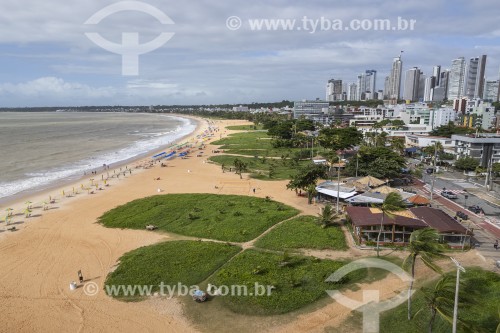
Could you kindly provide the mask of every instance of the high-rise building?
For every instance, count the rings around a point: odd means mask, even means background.
[[[425,79],[425,84],[423,101],[426,102],[433,101],[433,91],[436,85],[436,78],[435,76],[431,76]]]
[[[467,70],[467,74],[465,82],[465,88],[464,95],[470,99],[475,98],[480,98],[483,96],[484,86],[485,69],[487,56],[483,55],[480,57],[470,58],[469,63]]]
[[[486,81],[484,91],[484,93],[482,97],[485,101],[494,102],[500,101],[499,100],[499,81],[497,80],[495,81]]]
[[[403,99],[406,100],[412,101],[416,101],[418,100],[418,96],[420,79],[420,75],[421,71],[417,66],[413,68],[406,71],[404,88]]]
[[[433,67],[433,75],[435,78],[435,86],[438,86],[440,82],[439,83],[441,71],[441,66],[439,65],[437,65]]]
[[[365,73],[358,75],[357,80],[357,90],[358,88],[357,94],[358,100],[365,100],[373,98],[376,91],[376,70],[366,70]]]
[[[383,93],[384,99],[385,99],[389,98],[390,84],[390,76],[386,76],[384,82],[384,88]]]
[[[463,57],[452,60],[452,65],[449,76],[448,89],[448,94],[447,98],[450,100],[459,99],[463,96],[465,75],[465,58]]]
[[[389,78],[390,83],[389,87],[388,96],[391,99],[399,99],[400,97],[401,88],[402,68],[402,61],[401,56],[400,56],[393,59],[392,67]]]
[[[328,81],[326,88],[326,101],[342,101],[343,99],[343,87],[342,80],[338,80],[332,79]]]
[[[424,72],[420,71],[419,80],[419,84],[417,94],[417,99],[418,101],[422,101],[424,100],[425,86],[426,76],[422,73]]]
[[[372,93],[372,97],[377,90],[376,89],[376,77],[377,71],[375,70],[366,70],[365,74],[367,92],[368,92]]]
[[[357,101],[358,99],[357,94],[358,90],[357,88],[357,84],[353,83],[350,83],[347,90],[347,100],[352,101]]]

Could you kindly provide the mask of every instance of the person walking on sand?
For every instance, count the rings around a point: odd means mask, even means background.
[[[498,250],[498,243],[499,243],[497,239],[494,244],[495,251],[496,250]]]
[[[84,280],[81,270],[77,270],[79,271],[77,272],[80,284],[82,284]]]

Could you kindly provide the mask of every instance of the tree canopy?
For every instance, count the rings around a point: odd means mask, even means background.
[[[446,125],[441,126],[431,131],[429,135],[434,136],[448,137],[449,138],[454,134],[470,134],[475,132],[475,129],[474,129],[463,127],[456,126],[453,122],[451,122]]]
[[[307,191],[308,187],[316,183],[319,178],[326,178],[327,174],[327,167],[323,165],[316,165],[311,163],[301,168],[295,176],[291,177],[291,179],[287,186],[288,189],[297,190],[299,189]]]
[[[460,170],[468,171],[472,171],[476,169],[479,165],[479,161],[469,156],[464,156],[466,157],[459,158],[455,163],[455,167]]]
[[[326,127],[321,130],[318,137],[318,141],[322,147],[335,151],[348,149],[360,144],[363,139],[363,134],[354,127],[338,128]]]
[[[352,157],[346,167],[345,171],[348,175],[353,176],[356,174],[356,165],[358,165],[358,175],[363,176],[370,175],[380,179],[389,178],[396,178],[401,174],[401,170],[406,167],[406,162],[404,158],[390,148],[388,147],[380,147],[364,146],[359,149],[358,156]]]

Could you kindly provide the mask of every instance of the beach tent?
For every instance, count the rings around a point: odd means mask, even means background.
[[[426,198],[422,196],[417,194],[407,199],[408,202],[414,205],[419,206],[426,206],[430,204],[430,201]]]
[[[391,186],[384,185],[384,186],[377,187],[369,190],[369,192],[376,193],[388,194],[394,192],[400,193],[401,191],[397,189],[393,188],[389,187]]]
[[[363,186],[373,187],[371,188],[376,187],[386,184],[386,182],[372,176],[366,176],[354,181],[355,185],[356,183]]]

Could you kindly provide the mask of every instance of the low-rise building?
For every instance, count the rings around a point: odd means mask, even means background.
[[[295,119],[297,119],[303,116],[308,119],[312,119],[316,117],[321,118],[328,114],[329,106],[329,102],[317,100],[313,101],[304,100],[299,102],[294,102],[293,114]]]
[[[439,233],[441,242],[456,246],[460,246],[469,239],[472,233],[454,219],[442,211],[434,208],[422,206],[411,208],[406,211],[386,213],[382,222],[382,216],[383,212],[377,208],[363,207],[347,207],[346,210],[348,221],[352,224],[354,236],[359,243],[364,244],[368,242],[376,242],[380,231],[382,230],[380,241],[383,244],[398,244],[403,245],[409,242],[410,235],[414,231],[429,227],[435,229]]]
[[[455,154],[457,155],[457,159],[462,157],[469,156],[479,161],[480,166],[484,168],[488,167],[490,163],[500,163],[500,134],[480,133],[477,137],[472,135],[452,135],[452,140],[454,141],[455,149]]]

